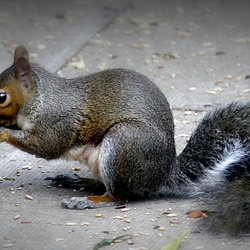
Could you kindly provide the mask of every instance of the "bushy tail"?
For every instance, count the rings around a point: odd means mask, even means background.
[[[240,161],[229,164],[228,167],[217,176],[208,176],[208,179],[204,180],[200,185],[198,194],[202,198],[206,209],[213,212],[208,217],[203,218],[200,222],[203,228],[207,228],[209,231],[214,233],[225,232],[232,235],[238,235],[246,233],[250,233],[250,161],[249,150],[247,154]]]
[[[177,163],[182,171],[189,179],[193,187],[190,195],[201,197],[204,201],[205,207],[203,208],[215,212],[201,221],[202,225],[211,231],[217,233],[223,231],[230,234],[236,235],[244,233],[250,233],[250,103],[243,104],[237,103],[233,103],[225,107],[218,109],[207,114],[194,133],[191,137],[186,147],[177,159]]]

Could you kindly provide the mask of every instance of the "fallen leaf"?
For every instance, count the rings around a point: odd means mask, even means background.
[[[85,67],[85,63],[83,57],[80,57],[80,60],[76,62],[71,62],[68,64],[72,66],[76,69],[84,69]]]
[[[194,210],[186,212],[187,217],[190,218],[199,218],[206,217],[208,212],[209,211],[203,210]]]
[[[97,250],[104,246],[111,245],[113,243],[117,243],[122,241],[127,240],[131,238],[131,235],[123,235],[112,239],[104,239],[100,242],[95,245],[93,249],[93,250]]]
[[[179,236],[171,240],[170,241],[170,242],[165,245],[161,247],[161,250],[177,250],[182,242],[184,238],[185,238],[189,231],[188,229],[187,231],[185,231],[178,235]]]

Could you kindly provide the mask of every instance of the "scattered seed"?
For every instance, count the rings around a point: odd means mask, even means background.
[[[164,58],[167,59],[177,59],[181,57],[176,53],[172,52],[168,52],[164,54]]]
[[[2,244],[2,248],[10,248],[14,246],[15,245],[11,243],[7,243],[3,245]]]
[[[211,89],[211,91],[209,90],[205,92],[212,95],[216,95],[218,93],[216,91],[212,91]]]
[[[80,226],[89,226],[91,224],[87,222],[82,222],[81,221]]]
[[[127,223],[131,223],[131,220],[126,218],[123,220],[123,221]]]
[[[189,37],[190,35],[191,34],[186,31],[180,30],[178,31],[177,32],[177,37],[181,39],[184,39]]]
[[[115,243],[119,243],[123,241],[120,239],[116,239],[111,242]]]
[[[221,92],[225,90],[224,89],[219,87],[215,87],[217,88],[213,89],[217,92]]]
[[[208,48],[209,48],[213,47],[213,43],[211,42],[205,42],[204,44],[203,42],[203,47]]]
[[[104,216],[101,214],[96,214],[95,217],[98,218],[100,218]]]
[[[25,198],[28,200],[33,200],[33,197],[30,195],[25,195]]]
[[[177,214],[171,213],[166,215],[168,217],[177,217]]]
[[[250,89],[245,89],[241,91],[244,93],[250,93]]]
[[[32,167],[31,163],[28,164],[23,166],[22,169],[26,169],[30,170]]]
[[[221,79],[217,80],[216,79],[215,84],[219,84],[223,83],[223,80],[219,80]]]
[[[173,71],[170,75],[170,76],[173,80],[176,76],[176,75]]]
[[[151,47],[151,45],[146,43],[140,43],[138,44],[134,44],[130,45],[134,48],[141,49],[146,49]]]
[[[166,228],[162,226],[161,225],[158,229],[158,231],[166,231]]]
[[[123,208],[122,207],[121,212],[126,212],[131,210],[131,208]]]
[[[64,225],[69,226],[76,226],[78,224],[74,222],[68,222]]]
[[[132,235],[135,237],[137,237],[141,235],[140,233],[133,233]]]
[[[189,115],[193,113],[192,111],[185,111],[184,113],[187,115]]]
[[[60,242],[66,240],[63,238],[56,238],[56,242]]]
[[[191,87],[190,86],[189,91],[195,91],[196,89],[196,87]]]
[[[123,231],[128,231],[130,228],[131,227],[123,227]]]
[[[175,224],[179,224],[181,223],[177,220],[173,220],[169,222],[174,225]]]
[[[187,137],[191,136],[188,134],[178,134],[180,135],[176,135],[175,138],[175,139],[180,138]]]
[[[233,42],[241,44],[246,43],[250,43],[250,38],[240,38],[238,39],[231,39]]]
[[[117,219],[121,220],[125,218],[122,216],[114,216],[113,219]]]
[[[129,21],[133,24],[142,25],[157,25],[159,24],[159,20],[157,19],[146,18],[146,19],[135,17],[129,17]]]
[[[20,215],[16,215],[14,218],[15,220],[20,218]]]
[[[232,75],[228,75],[224,78],[227,80],[232,80],[233,78],[233,76]]]
[[[203,51],[198,52],[197,55],[202,56],[206,54],[207,52],[203,50]]]

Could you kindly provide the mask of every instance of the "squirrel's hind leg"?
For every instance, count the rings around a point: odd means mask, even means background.
[[[62,204],[65,208],[75,209],[98,208],[112,205],[129,200],[136,200],[153,197],[157,196],[165,183],[166,183],[167,175],[170,171],[170,166],[175,157],[175,151],[173,145],[166,144],[167,135],[156,128],[140,122],[133,121],[128,123],[118,123],[111,127],[104,136],[102,141],[99,145],[87,148],[88,156],[86,160],[88,166],[94,176],[105,185],[106,189],[105,195],[99,196],[75,197],[63,201]]]

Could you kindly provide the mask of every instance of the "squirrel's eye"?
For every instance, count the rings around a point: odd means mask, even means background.
[[[10,102],[10,97],[8,93],[4,92],[0,92],[0,107],[6,107]]]
[[[0,104],[3,104],[7,99],[7,93],[0,93]]]

